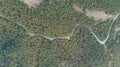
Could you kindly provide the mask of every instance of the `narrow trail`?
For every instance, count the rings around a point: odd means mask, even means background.
[[[112,22],[111,26],[109,28],[108,33],[105,39],[104,40],[100,40],[97,36],[92,30],[92,29],[87,26],[83,24],[76,24],[71,33],[69,36],[59,37],[51,37],[40,34],[34,34],[29,31],[25,26],[18,22],[16,22],[0,14],[0,17],[4,19],[14,23],[18,26],[22,28],[23,28],[27,35],[35,37],[39,37],[39,36],[49,40],[52,41],[56,39],[65,39],[70,40],[73,35],[78,27],[81,26],[79,27],[83,27],[90,31],[95,38],[99,43],[99,44],[103,45],[106,44],[106,43],[108,40],[110,36],[110,34],[112,30],[112,28],[114,24],[120,15],[120,13],[116,15]]]

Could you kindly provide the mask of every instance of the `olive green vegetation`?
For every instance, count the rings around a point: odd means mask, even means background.
[[[108,51],[109,52],[105,53],[103,46],[100,45],[89,31],[82,27],[77,28],[74,35],[71,38],[71,40],[58,40],[50,41],[41,37],[31,37],[25,34],[25,31],[21,28],[17,26],[12,22],[5,20],[2,18],[0,18],[0,67],[110,67],[108,66],[120,67],[120,57],[120,49],[119,51],[120,43],[120,35],[115,38],[114,37],[114,28],[118,25],[120,25],[119,20],[114,25],[112,33],[110,38],[106,44],[108,47]],[[119,13],[120,11],[120,6],[119,8],[120,1],[118,0],[66,0],[46,0],[36,8],[29,8],[24,4],[18,0],[0,0],[0,14],[1,14],[13,20],[22,24],[29,30],[33,33],[37,33],[42,34],[47,36],[56,37],[65,36],[69,35],[72,30],[77,23],[85,24],[93,29],[100,39],[104,39],[106,36],[110,25],[112,20],[106,21],[96,25],[95,24],[99,22],[95,22],[92,18],[89,18],[83,14],[78,13],[73,9],[72,5],[75,4],[80,7],[87,9],[103,10],[109,13],[114,14]]]

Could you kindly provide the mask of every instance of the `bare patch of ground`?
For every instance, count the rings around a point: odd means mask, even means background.
[[[120,35],[120,27],[117,27],[114,29],[116,37],[118,35]]]
[[[63,62],[62,62],[57,66],[60,67],[72,67],[72,65],[65,61]]]
[[[73,3],[73,7],[77,12],[82,13],[84,12],[82,8],[79,7],[74,4]]]
[[[39,5],[44,1],[42,0],[19,0],[26,4],[29,8],[38,6]]]
[[[86,16],[91,17],[93,17],[95,21],[99,21],[100,20],[105,21],[109,19],[115,17],[112,15],[107,14],[103,11],[99,11],[91,10],[92,11],[86,10]]]
[[[116,32],[120,31],[120,27],[116,27],[115,29],[115,33]]]
[[[90,18],[94,18],[95,21],[105,21],[109,19],[113,19],[114,17],[114,15],[112,15],[105,13],[105,11],[91,10],[85,9],[87,10],[82,10],[84,9],[77,6],[74,4],[73,6],[73,10],[74,8],[77,12],[82,13],[83,13]]]

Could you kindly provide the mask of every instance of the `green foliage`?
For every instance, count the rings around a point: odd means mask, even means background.
[[[112,37],[114,37],[113,35],[114,31],[112,31],[112,34],[109,41],[108,41],[106,45],[108,46],[108,53],[104,53],[104,49],[95,39],[90,33],[89,31],[82,27],[77,28],[74,35],[71,38],[71,40],[57,40],[51,41],[44,39],[46,38],[38,37],[31,37],[27,35],[23,29],[19,27],[13,22],[11,22],[2,18],[0,18],[0,47],[0,67],[108,67],[109,65],[110,60],[114,66],[114,67],[118,67],[120,66],[119,61],[119,56],[120,58],[119,51],[119,41],[120,39],[118,35],[115,41]],[[29,9],[28,7],[18,0],[1,0],[0,3],[0,14],[1,14],[13,20],[22,24],[32,33],[36,33],[41,34],[52,37],[56,37],[65,36],[69,35],[74,27],[77,23],[85,24],[91,27],[92,27],[95,32],[99,37],[99,38],[103,39],[107,36],[108,29],[111,23],[111,20],[95,25],[95,21],[91,19],[89,19],[83,14],[78,13],[74,10],[72,4],[76,4],[81,7],[90,9],[103,10],[107,11],[110,13],[114,14],[120,11],[120,8],[118,7],[120,2],[117,0],[65,0],[44,0],[44,2],[40,5],[38,7]],[[110,55],[111,54],[115,57],[111,57]],[[115,27],[118,23],[114,25]],[[118,39],[118,43],[116,42]]]

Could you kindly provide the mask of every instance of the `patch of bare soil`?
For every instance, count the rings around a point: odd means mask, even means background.
[[[73,3],[73,7],[77,12],[82,13],[84,12],[82,8],[79,7],[74,4]]]
[[[79,7],[74,4],[73,5],[73,10],[74,8],[77,12],[82,13],[83,13],[90,18],[94,18],[95,21],[105,21],[109,19],[113,19],[114,17],[114,15],[112,15],[105,13],[105,11],[91,10],[86,9],[82,8]]]
[[[120,31],[120,27],[116,27],[115,29],[115,33],[116,32]]]
[[[115,17],[112,15],[107,14],[103,11],[99,11],[91,10],[92,11],[86,10],[86,16],[91,17],[93,17],[95,21],[99,21],[100,20],[105,21],[109,19]]]
[[[42,0],[19,0],[26,4],[29,8],[38,6],[40,4],[44,1]]]

